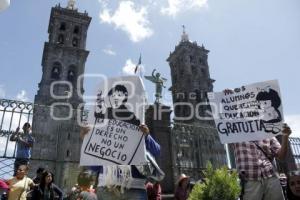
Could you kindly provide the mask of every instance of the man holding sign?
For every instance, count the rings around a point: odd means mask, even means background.
[[[144,113],[135,108],[142,107],[144,92],[140,78],[136,76],[128,76],[109,79],[104,83],[100,85],[97,94],[96,104],[94,108],[94,115],[88,120],[93,126],[82,128],[81,134],[84,138],[81,154],[81,165],[86,166],[90,166],[97,173],[98,181],[97,195],[99,200],[140,200],[147,199],[145,187],[146,176],[144,174],[143,167],[147,162],[145,154],[145,149],[149,151],[153,156],[158,156],[160,152],[160,147],[150,135],[148,127],[144,124],[139,123],[143,120]]]
[[[288,142],[288,138],[291,133],[291,131],[287,124],[283,124],[283,118],[279,87],[277,81],[267,81],[237,88],[233,90],[225,90],[222,92],[209,94],[210,101],[217,129],[222,143],[232,143],[228,145],[234,149],[236,164],[240,176],[242,188],[241,200],[285,200],[282,191],[279,179],[276,176],[276,168],[273,164],[274,158],[283,159],[287,152]],[[282,134],[282,145],[274,136]]]
[[[288,138],[291,133],[290,129],[285,123],[282,133],[282,143],[281,145],[275,137],[257,141],[244,142],[229,144],[234,147],[234,151],[237,169],[239,173],[241,179],[242,187],[242,194],[243,200],[284,200],[282,189],[280,182],[276,174],[276,168],[274,165],[274,158],[284,159],[287,152],[288,142]]]

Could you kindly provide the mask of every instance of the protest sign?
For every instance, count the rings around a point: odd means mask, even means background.
[[[283,116],[281,100],[278,82],[275,80],[262,82],[240,87],[233,90],[225,90],[222,92],[208,93],[208,96],[212,110],[212,112],[219,135],[222,143],[229,143],[260,140],[273,137],[280,134],[282,129]]]
[[[89,114],[89,124],[93,125],[90,132],[84,139],[81,150],[81,157],[80,164],[85,166],[94,165],[100,165],[104,166],[111,165],[141,165],[146,163],[145,148],[144,137],[138,126],[144,121],[144,113],[145,91],[141,79],[136,76],[124,76],[122,77],[112,78],[104,80],[97,88],[96,98],[92,114]]]

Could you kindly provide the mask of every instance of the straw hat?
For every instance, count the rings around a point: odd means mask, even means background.
[[[184,175],[186,174],[181,174],[177,181],[177,185],[184,180],[188,179],[191,177]]]

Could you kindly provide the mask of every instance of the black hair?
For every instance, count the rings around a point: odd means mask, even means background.
[[[79,172],[81,173],[78,176],[77,181],[79,186],[82,187],[88,187],[92,184],[93,180],[93,176],[91,171],[86,170],[86,171]]]
[[[278,93],[275,90],[271,89],[267,92],[268,91],[262,91],[257,94],[256,99],[257,101],[261,101],[270,100],[271,102],[271,106],[277,109],[278,109],[278,108],[281,104],[281,100]]]
[[[52,176],[52,180],[48,186],[49,187],[54,181],[54,174],[51,172],[47,170],[44,170],[41,177],[40,184],[41,189],[44,190],[46,185],[46,180],[45,180],[48,175],[50,174]]]
[[[114,93],[113,92],[119,91],[124,93],[126,97],[123,101],[123,103],[126,103],[127,102],[128,94],[127,88],[123,85],[116,85],[115,87],[111,88],[109,92],[108,91],[108,96],[110,96]]]
[[[23,127],[25,127],[30,128],[31,126],[29,122],[25,122],[27,123],[24,123]]]
[[[36,174],[38,174],[44,172],[46,170],[42,167],[40,167],[36,170]]]
[[[299,196],[297,196],[294,194],[293,193],[291,190],[290,185],[290,177],[288,177],[287,180],[287,186],[286,190],[287,192],[287,196],[289,200],[298,200],[299,198]]]

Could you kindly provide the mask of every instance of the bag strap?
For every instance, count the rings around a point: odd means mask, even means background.
[[[257,147],[265,156],[272,164],[273,162],[274,159],[271,159],[261,146],[258,145],[257,142],[253,142]]]
[[[20,200],[23,193],[24,193],[26,186],[27,180],[27,176],[25,176],[24,188],[22,190],[19,196],[18,200]]]

